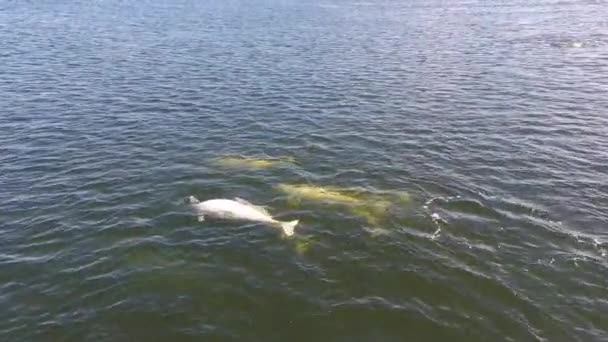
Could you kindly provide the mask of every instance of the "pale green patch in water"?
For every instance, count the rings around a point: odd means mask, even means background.
[[[255,169],[267,169],[284,165],[289,164],[295,164],[295,158],[288,156],[284,157],[270,158],[247,156],[232,156],[224,156],[214,159],[213,163],[218,166],[230,168]]]
[[[410,201],[410,195],[408,192],[402,191],[394,191],[396,192],[392,192],[398,199],[401,203],[402,204],[408,204]]]
[[[275,187],[280,191],[285,193],[289,196],[287,200],[288,206],[292,208],[296,208],[300,206],[303,200],[311,202],[317,202],[335,204],[346,207],[354,214],[365,219],[368,224],[376,226],[386,219],[391,212],[391,208],[402,205],[407,205],[410,201],[410,194],[404,191],[376,191],[378,192],[349,188],[343,188],[332,186],[320,186],[304,184],[280,184]]]
[[[363,230],[368,233],[373,238],[379,237],[382,236],[387,236],[391,234],[390,230],[385,228],[371,227],[363,227]]]
[[[312,248],[316,241],[311,237],[308,237],[300,236],[295,239],[294,240],[293,245],[295,250],[299,255],[303,255],[309,252],[311,248]]]
[[[330,187],[325,187],[303,184],[283,184],[276,185],[276,189],[290,196],[290,198],[295,198],[299,200],[306,200],[318,202],[327,202],[339,204],[350,205],[359,204],[364,202],[354,194],[349,193],[340,188]]]

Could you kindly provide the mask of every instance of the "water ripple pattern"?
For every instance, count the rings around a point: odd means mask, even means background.
[[[608,25],[604,0],[469,1],[313,0],[55,1],[3,1],[0,6],[0,341],[168,341],[232,340],[283,341],[291,339],[334,341],[606,341],[608,337]],[[197,221],[183,202],[189,194],[200,198],[241,197],[269,207],[281,219],[301,219],[296,238],[288,239],[264,225]],[[392,206],[384,220],[376,221],[349,207],[308,201],[294,202],[276,186],[283,183],[354,189],[370,193],[407,192],[409,200]],[[294,158],[275,167],[245,170],[217,166],[212,161],[227,155]]]

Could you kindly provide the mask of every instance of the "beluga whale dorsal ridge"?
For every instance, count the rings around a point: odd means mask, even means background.
[[[229,199],[212,199],[201,202],[194,196],[188,196],[188,203],[192,206],[200,222],[204,221],[206,217],[229,220],[265,223],[273,226],[280,227],[286,236],[293,236],[295,228],[299,221],[297,220],[287,222],[275,220],[264,207],[255,205],[241,198]]]

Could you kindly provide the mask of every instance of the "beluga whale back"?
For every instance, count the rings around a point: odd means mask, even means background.
[[[234,200],[226,199],[212,199],[201,202],[193,196],[188,196],[188,202],[194,210],[200,222],[204,221],[206,217],[229,220],[239,221],[256,222],[268,224],[272,226],[280,227],[286,236],[290,236],[294,235],[294,230],[299,221],[297,220],[287,222],[275,220],[265,208],[253,204],[241,198],[235,198]]]

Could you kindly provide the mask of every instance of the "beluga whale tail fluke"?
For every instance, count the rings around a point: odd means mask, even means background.
[[[194,210],[200,222],[204,221],[206,217],[229,220],[239,221],[256,222],[263,223],[281,228],[283,232],[286,236],[293,236],[295,233],[295,228],[300,220],[286,221],[279,221],[273,218],[271,214],[263,207],[255,205],[241,198],[227,199],[212,199],[201,202],[195,196],[189,196],[186,201]]]
[[[299,222],[299,220],[292,220],[294,221],[284,222],[279,222],[281,227],[283,231],[286,236],[293,236],[295,233],[295,228]]]

